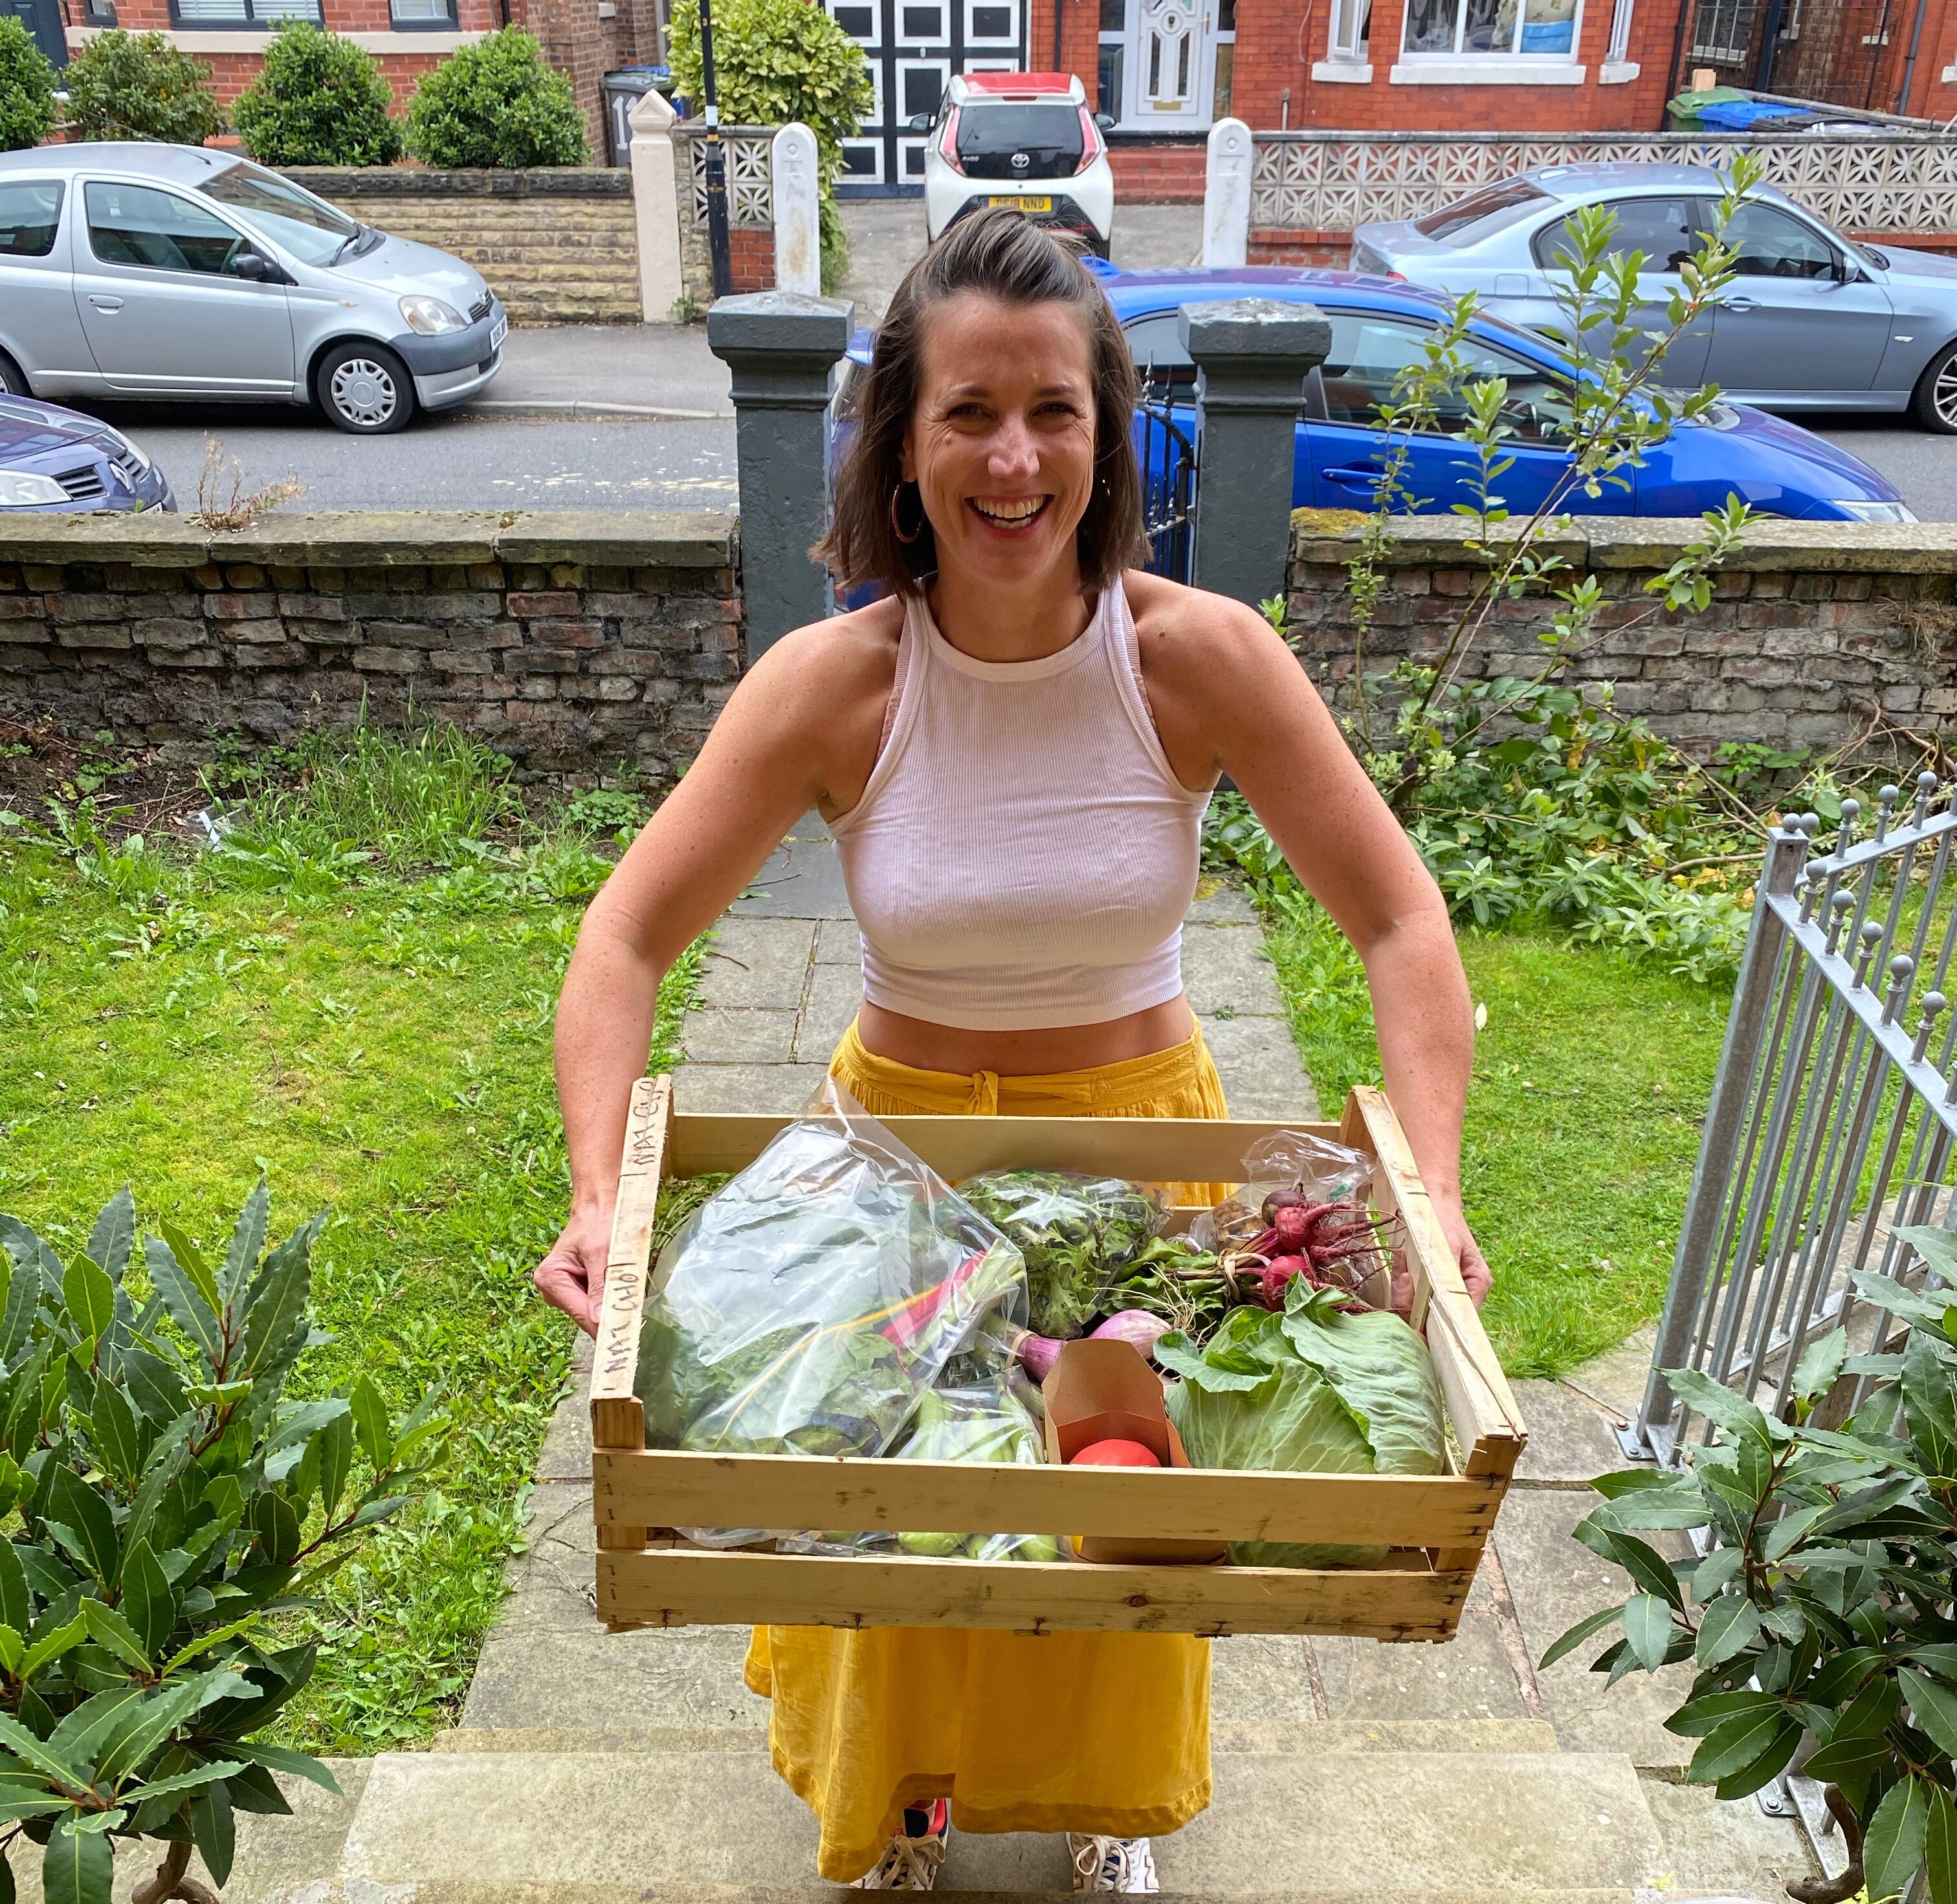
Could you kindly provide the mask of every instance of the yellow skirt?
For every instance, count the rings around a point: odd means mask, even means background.
[[[982,1630],[760,1627],[754,1630],[745,1675],[751,1690],[773,1700],[770,1743],[775,1769],[814,1812],[820,1824],[819,1874],[830,1881],[850,1881],[871,1868],[900,1825],[902,1810],[947,1796],[955,1826],[975,1833],[1079,1831],[1131,1837],[1173,1832],[1206,1807],[1211,1792],[1209,1743],[1209,1643],[1190,1636],[1064,1633],[1036,1637]],[[915,1070],[868,1053],[852,1026],[836,1050],[830,1071],[871,1114],[1225,1117],[1222,1086],[1199,1030],[1174,1050],[1083,1071],[1030,1077],[966,1076]],[[1178,1201],[1214,1200],[1225,1185],[1176,1186]]]

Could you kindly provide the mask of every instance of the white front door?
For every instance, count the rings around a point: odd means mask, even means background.
[[[1214,71],[1214,43],[1212,15],[1216,0],[1130,0],[1130,38],[1125,59],[1128,87],[1121,121],[1129,127],[1203,127],[1211,123]]]

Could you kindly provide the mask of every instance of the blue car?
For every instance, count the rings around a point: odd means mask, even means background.
[[[1127,272],[1091,261],[1127,335],[1137,368],[1174,428],[1138,416],[1137,435],[1152,492],[1172,481],[1181,438],[1195,438],[1194,368],[1177,334],[1181,305],[1253,296],[1314,305],[1331,321],[1332,349],[1306,380],[1295,443],[1293,506],[1369,510],[1393,440],[1374,420],[1402,366],[1421,359],[1425,340],[1447,315],[1443,297],[1396,281],[1339,270],[1255,267]],[[1576,489],[1560,505],[1569,512],[1673,517],[1697,515],[1737,495],[1763,514],[1816,520],[1910,521],[1916,520],[1897,490],[1870,466],[1797,425],[1743,406],[1720,403],[1698,423],[1681,423],[1627,476],[1631,489],[1608,484],[1595,498]],[[1557,431],[1569,414],[1570,365],[1548,340],[1491,318],[1475,321],[1466,355],[1471,380],[1506,378],[1512,464],[1495,485],[1513,516],[1528,516],[1541,504],[1568,465]],[[1448,514],[1456,504],[1474,501],[1475,452],[1444,431],[1412,438],[1404,478],[1419,513]],[[857,333],[837,392],[836,414],[846,411],[855,379],[869,361],[873,334]]]
[[[175,505],[167,479],[148,456],[112,427],[97,419],[28,397],[0,393],[0,519],[11,511],[173,510]]]

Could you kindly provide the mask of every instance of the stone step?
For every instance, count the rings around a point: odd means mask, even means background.
[[[1211,1809],[1156,1847],[1164,1888],[1238,1900],[1274,1896],[1314,1904],[1378,1893],[1539,1899],[1583,1892],[1615,1893],[1660,1883],[1670,1861],[1630,1760],[1610,1753],[1349,1751],[1233,1754],[1219,1757]],[[385,1755],[372,1762],[334,1876],[354,1892],[432,1899],[437,1886],[517,1886],[623,1887],[683,1892],[795,1893],[811,1891],[817,1833],[812,1817],[774,1773],[764,1751],[729,1747],[720,1751],[450,1751]],[[1068,1890],[1071,1881],[1063,1839],[1048,1836],[954,1834],[943,1888],[1024,1894]],[[319,1904],[317,1890],[294,1885],[289,1904]]]
[[[1408,1751],[1429,1754],[1554,1754],[1559,1748],[1554,1728],[1545,1721],[1506,1719],[1479,1719],[1333,1720],[1297,1722],[1216,1720],[1212,1724],[1212,1754],[1345,1754]],[[766,1727],[675,1726],[596,1729],[570,1727],[505,1728],[464,1725],[436,1735],[428,1748],[434,1754],[699,1753],[753,1752],[763,1747]]]

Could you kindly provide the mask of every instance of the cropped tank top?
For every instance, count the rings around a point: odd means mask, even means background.
[[[883,745],[862,799],[830,827],[862,936],[865,999],[893,1012],[954,1028],[1005,1031],[1099,1023],[1173,1000],[1181,990],[1181,925],[1197,881],[1200,826],[1210,796],[1181,785],[1164,752],[1143,691],[1136,629],[1119,580],[1104,590],[1089,626],[1063,650],[1031,662],[988,663],[963,654],[939,634],[922,595],[909,598]]]

